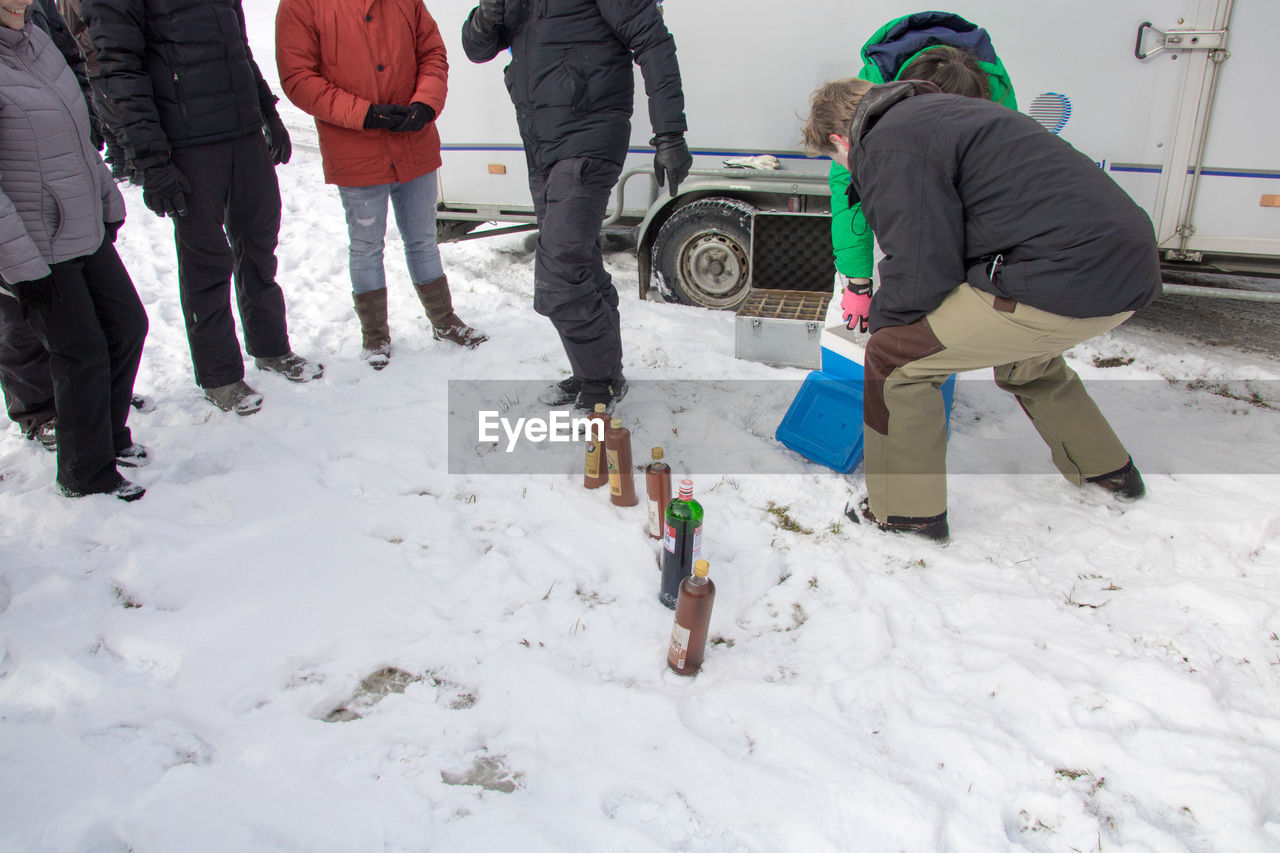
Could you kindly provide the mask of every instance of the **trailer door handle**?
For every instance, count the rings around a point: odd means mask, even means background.
[[[1177,30],[1163,31],[1153,26],[1151,22],[1146,21],[1139,26],[1135,42],[1134,55],[1136,59],[1142,61],[1165,49],[1184,51],[1191,50],[1219,50],[1225,46],[1228,32],[1226,28],[1219,30]],[[1160,37],[1161,41],[1155,48],[1149,51],[1143,51],[1144,36],[1149,28]]]

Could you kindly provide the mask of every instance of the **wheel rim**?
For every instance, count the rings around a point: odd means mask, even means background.
[[[749,261],[745,248],[737,241],[725,234],[717,232],[707,232],[695,236],[686,246],[681,255],[681,269],[683,282],[698,291],[707,301],[724,301],[736,295],[745,285],[749,268]]]

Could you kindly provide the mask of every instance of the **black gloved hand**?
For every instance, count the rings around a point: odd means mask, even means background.
[[[291,157],[291,142],[286,129],[279,115],[269,115],[265,117],[264,133],[271,155],[273,163],[277,165],[288,163]]]
[[[190,191],[190,185],[180,170],[172,162],[144,169],[142,173],[143,195],[144,204],[159,216],[185,216],[187,212],[185,194]]]
[[[682,132],[659,133],[649,141],[655,148],[654,170],[659,187],[664,186],[664,178],[669,178],[671,197],[676,196],[679,184],[686,178],[693,163],[692,158]]]
[[[52,274],[48,275],[38,280],[17,282],[10,286],[14,295],[25,311],[36,311],[47,314],[53,310],[54,306],[61,298]]]
[[[492,32],[499,28],[503,21],[505,14],[505,0],[478,0],[478,4],[473,12],[472,25],[487,32]]]
[[[433,108],[423,102],[414,102],[407,109],[405,117],[396,125],[388,129],[395,133],[416,132],[421,130],[434,120],[436,114]]]
[[[371,104],[366,114],[362,127],[367,130],[380,129],[392,129],[399,125],[408,114],[409,107],[392,104]]]
[[[105,236],[105,241],[115,244],[119,231],[125,222],[122,220],[113,222],[104,220]]]

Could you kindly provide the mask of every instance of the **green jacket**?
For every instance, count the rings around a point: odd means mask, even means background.
[[[933,47],[944,45],[967,49],[977,57],[979,66],[987,73],[992,101],[1017,110],[1014,91],[1007,72],[991,44],[986,32],[957,15],[940,12],[922,12],[897,18],[881,27],[862,47],[863,67],[857,77],[875,84],[891,82],[920,55]],[[873,270],[874,238],[858,204],[850,206],[847,195],[851,177],[845,167],[833,161],[830,170],[832,243],[837,271],[850,278],[870,278]]]

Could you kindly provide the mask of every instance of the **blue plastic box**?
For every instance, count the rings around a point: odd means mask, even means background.
[[[861,358],[840,340],[830,347],[825,338],[822,349],[822,370],[809,373],[774,435],[781,443],[805,457],[842,473],[852,472],[861,461],[863,450],[863,366],[854,358]],[[948,428],[956,381],[954,374],[941,386],[948,419]]]

